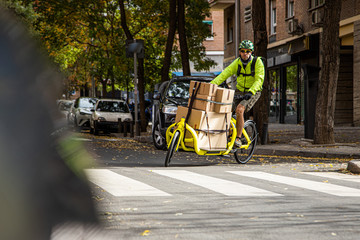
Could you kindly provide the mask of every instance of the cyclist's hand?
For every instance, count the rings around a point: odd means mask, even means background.
[[[239,101],[242,101],[244,98],[244,96],[240,95],[235,95],[234,98],[235,99]]]
[[[247,92],[244,96],[243,98],[246,100],[249,100],[253,94],[251,92]]]

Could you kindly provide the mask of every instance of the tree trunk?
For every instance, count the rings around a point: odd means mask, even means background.
[[[179,39],[181,55],[182,64],[183,72],[183,76],[189,76],[191,75],[190,68],[189,59],[189,55],[186,37],[185,20],[185,5],[184,0],[177,0],[178,2],[178,27]]]
[[[146,131],[147,124],[145,114],[145,104],[144,95],[145,91],[144,76],[144,60],[142,59],[137,58],[138,60],[138,70],[138,89],[140,110],[141,130],[142,132]],[[118,0],[119,6],[120,6],[121,18],[121,23],[122,29],[123,29],[128,40],[133,40],[133,37],[127,25],[125,11],[124,4],[123,0]],[[135,107],[134,105],[134,109],[135,111]]]
[[[173,46],[174,38],[176,30],[176,17],[173,16],[176,16],[176,0],[170,0],[169,3],[169,23],[168,36],[166,45],[165,54],[163,65],[161,71],[161,82],[163,82],[169,80],[169,71],[171,63],[172,48]]]
[[[267,48],[268,40],[267,42],[266,19],[266,5],[265,0],[252,0],[252,20],[254,35],[254,46],[255,50],[254,55],[263,57],[267,59]],[[261,144],[267,144],[269,139],[268,132],[269,105],[270,87],[266,71],[265,72],[265,76],[262,90],[260,99],[257,102],[254,107],[254,120],[259,133],[259,137]],[[265,70],[266,70],[266,60],[262,62],[264,62]]]
[[[337,84],[339,68],[340,58],[339,52],[340,50],[339,25],[341,8],[341,0],[334,0],[330,1],[326,1],[324,8],[324,15],[323,22],[324,20],[323,32],[321,35],[321,41],[320,50],[322,59],[320,60],[321,66],[316,105],[315,118],[314,141],[315,144],[331,144],[335,143],[334,134],[334,119],[336,96]]]

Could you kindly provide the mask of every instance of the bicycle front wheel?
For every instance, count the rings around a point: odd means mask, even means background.
[[[180,132],[178,131],[176,131],[173,136],[171,140],[170,146],[169,146],[165,160],[165,167],[168,167],[170,163],[170,161],[177,146],[180,138]]]
[[[247,120],[244,125],[244,129],[249,137],[250,140],[249,145],[247,148],[242,147],[242,148],[235,149],[234,154],[236,161],[241,164],[245,164],[246,163],[251,159],[254,152],[257,141],[257,137],[258,137],[257,131],[255,123],[251,120]],[[242,144],[247,146],[248,142],[244,136],[244,134],[242,134]]]

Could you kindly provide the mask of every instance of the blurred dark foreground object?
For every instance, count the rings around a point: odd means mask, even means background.
[[[55,122],[57,111],[55,100],[60,90],[61,77],[50,65],[21,23],[5,9],[0,7],[0,107],[1,111],[0,128],[0,239],[9,240],[35,240],[50,239],[52,229],[55,225],[68,221],[75,221],[91,223],[96,223],[96,215],[89,188],[84,174],[79,170],[75,173],[70,167],[69,159],[76,164],[77,158],[83,149],[79,148],[69,150],[69,143],[63,145],[64,140],[53,134],[55,130]]]

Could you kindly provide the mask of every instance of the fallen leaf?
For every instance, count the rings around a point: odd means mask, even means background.
[[[140,235],[144,236],[148,236],[150,232],[150,230],[146,230]]]

